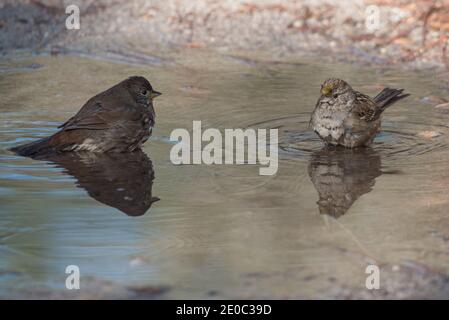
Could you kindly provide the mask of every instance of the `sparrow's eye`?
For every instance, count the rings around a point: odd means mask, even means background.
[[[146,96],[147,94],[147,90],[143,90],[142,92],[143,93],[141,94]]]

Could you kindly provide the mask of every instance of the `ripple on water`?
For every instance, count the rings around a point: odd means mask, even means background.
[[[384,163],[389,164],[399,164],[404,165],[418,164],[421,160],[421,156],[432,156],[431,161],[433,162],[443,161],[445,157],[432,157],[448,150],[449,144],[449,129],[447,125],[436,123],[430,123],[403,120],[394,122],[383,121],[381,131],[375,139],[372,145],[372,149],[380,155]],[[247,127],[266,128],[275,128],[279,129],[279,153],[281,158],[288,159],[302,159],[307,160],[315,152],[322,149],[323,145],[321,141],[318,137],[309,127],[310,113],[304,113],[286,117],[278,118],[256,123]]]

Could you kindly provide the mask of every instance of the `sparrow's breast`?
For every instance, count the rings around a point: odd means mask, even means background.
[[[339,140],[345,131],[344,122],[346,115],[347,114],[341,111],[336,111],[332,110],[328,104],[321,104],[315,111],[313,115],[312,122],[314,131],[323,139],[328,141]]]

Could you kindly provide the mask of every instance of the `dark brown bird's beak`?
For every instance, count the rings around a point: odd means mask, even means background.
[[[150,92],[150,98],[153,99],[161,95],[161,93],[153,90],[153,91]]]

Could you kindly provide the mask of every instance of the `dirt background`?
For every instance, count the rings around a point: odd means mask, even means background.
[[[352,1],[308,0],[293,1],[283,0],[202,0],[198,1],[180,0],[157,1],[147,0],[120,1],[116,0],[85,1],[48,0],[0,0],[0,51],[3,55],[16,54],[18,49],[55,53],[74,52],[92,53],[125,51],[138,59],[145,60],[142,53],[178,48],[212,48],[229,51],[244,50],[259,50],[276,57],[303,54],[318,54],[343,60],[382,65],[401,65],[414,68],[449,68],[449,56],[447,49],[449,34],[449,0],[443,0],[356,0]],[[77,4],[80,9],[81,29],[68,31],[65,26],[66,15],[65,8],[71,4]],[[142,61],[151,63],[156,61]]]

